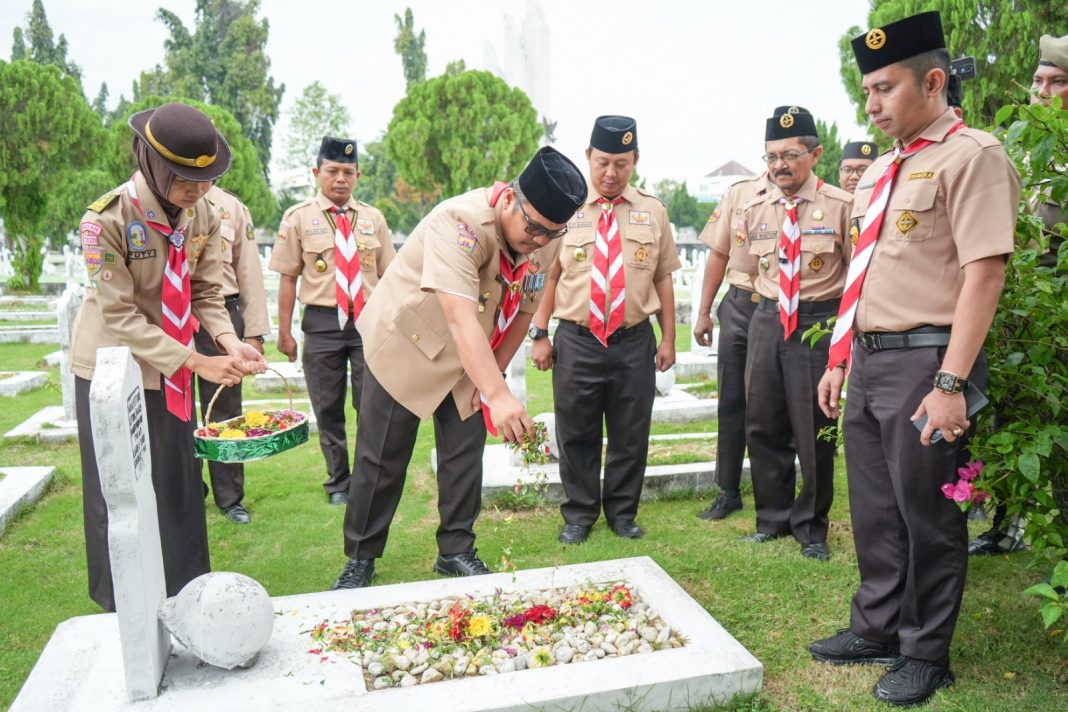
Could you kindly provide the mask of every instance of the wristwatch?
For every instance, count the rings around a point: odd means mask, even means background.
[[[528,332],[528,336],[533,340],[538,340],[542,338],[546,338],[550,335],[548,329],[543,329],[536,326],[532,324],[529,328]]]
[[[938,370],[934,376],[933,387],[948,395],[952,395],[962,392],[968,384],[967,380],[951,372],[943,370]]]

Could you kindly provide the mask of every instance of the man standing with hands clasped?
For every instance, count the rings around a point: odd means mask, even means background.
[[[813,658],[826,663],[893,663],[872,691],[877,699],[903,706],[923,703],[938,689],[954,683],[948,654],[961,602],[967,564],[966,516],[939,489],[955,480],[958,453],[971,422],[964,393],[970,382],[985,387],[987,367],[981,350],[1003,287],[1006,258],[1013,252],[1020,179],[997,139],[987,133],[965,127],[946,103],[949,62],[939,13],[926,12],[874,29],[851,41],[862,74],[867,112],[880,129],[895,139],[894,149],[876,160],[857,189],[852,215],[860,228],[831,345],[828,368],[819,385],[819,405],[829,417],[837,417],[845,371],[852,362],[844,428],[851,511],[861,582],[852,602],[850,626],[836,635],[810,645]],[[921,433],[913,423],[928,416]]]

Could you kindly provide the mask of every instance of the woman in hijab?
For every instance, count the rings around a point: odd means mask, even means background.
[[[132,115],[128,121],[135,133],[133,148],[140,169],[129,181],[94,201],[82,219],[80,232],[87,273],[87,291],[71,337],[71,367],[76,379],[76,406],[82,467],[84,520],[90,597],[106,610],[116,610],[107,539],[107,510],[101,489],[90,420],[89,395],[99,347],[128,346],[142,371],[152,473],[168,596],[175,595],[189,581],[210,570],[203,487],[193,454],[192,373],[224,386],[238,383],[244,374],[264,372],[266,363],[256,349],[240,340],[234,332],[219,286],[222,271],[219,217],[203,197],[215,181],[229,169],[231,158],[227,143],[206,115],[189,105],[170,103]],[[211,357],[198,354],[191,343],[196,328],[206,329],[226,355]]]

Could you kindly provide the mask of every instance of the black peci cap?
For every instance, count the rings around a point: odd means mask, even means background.
[[[599,116],[595,121],[590,140],[590,147],[612,154],[624,153],[638,150],[636,127],[636,123],[633,118],[615,115]]]
[[[772,117],[778,117],[785,113],[795,114],[802,113],[811,113],[806,108],[795,105],[786,105],[777,107],[773,112]]]
[[[868,141],[847,142],[843,147],[840,160],[858,159],[863,160],[870,160],[874,161],[879,155],[879,150],[875,143]]]
[[[806,136],[818,136],[814,117],[807,111],[795,106],[788,107],[777,107],[776,114],[766,120],[765,141],[779,140],[788,138]],[[786,109],[780,113],[779,109]]]
[[[878,28],[874,28],[852,40],[851,45],[861,73],[866,74],[895,63],[932,50],[942,49],[946,47],[940,14],[935,10],[914,15]]]
[[[358,163],[357,142],[353,139],[338,138],[329,136],[324,136],[322,140],[318,156],[319,160],[328,160],[339,163]]]
[[[547,146],[538,151],[517,179],[518,184],[526,200],[542,215],[551,222],[558,224],[566,223],[578,208],[585,203],[587,196],[587,184],[578,167],[565,156],[554,148]]]

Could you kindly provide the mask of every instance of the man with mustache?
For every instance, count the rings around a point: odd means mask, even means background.
[[[813,115],[788,106],[786,111],[766,120],[765,159],[772,188],[745,204],[742,229],[758,262],[756,288],[761,297],[750,323],[746,369],[746,427],[757,517],[757,532],[744,539],[759,544],[792,534],[807,559],[826,560],[830,554],[827,546],[828,514],[833,498],[834,443],[819,436],[820,430],[834,425],[835,421],[821,413],[813,401],[829,343],[825,337],[814,346],[802,341],[802,334],[816,322],[825,322],[836,313],[846,273],[850,194],[818,179],[812,170],[822,154]],[[800,460],[803,483],[800,493],[795,497],[795,457]]]

